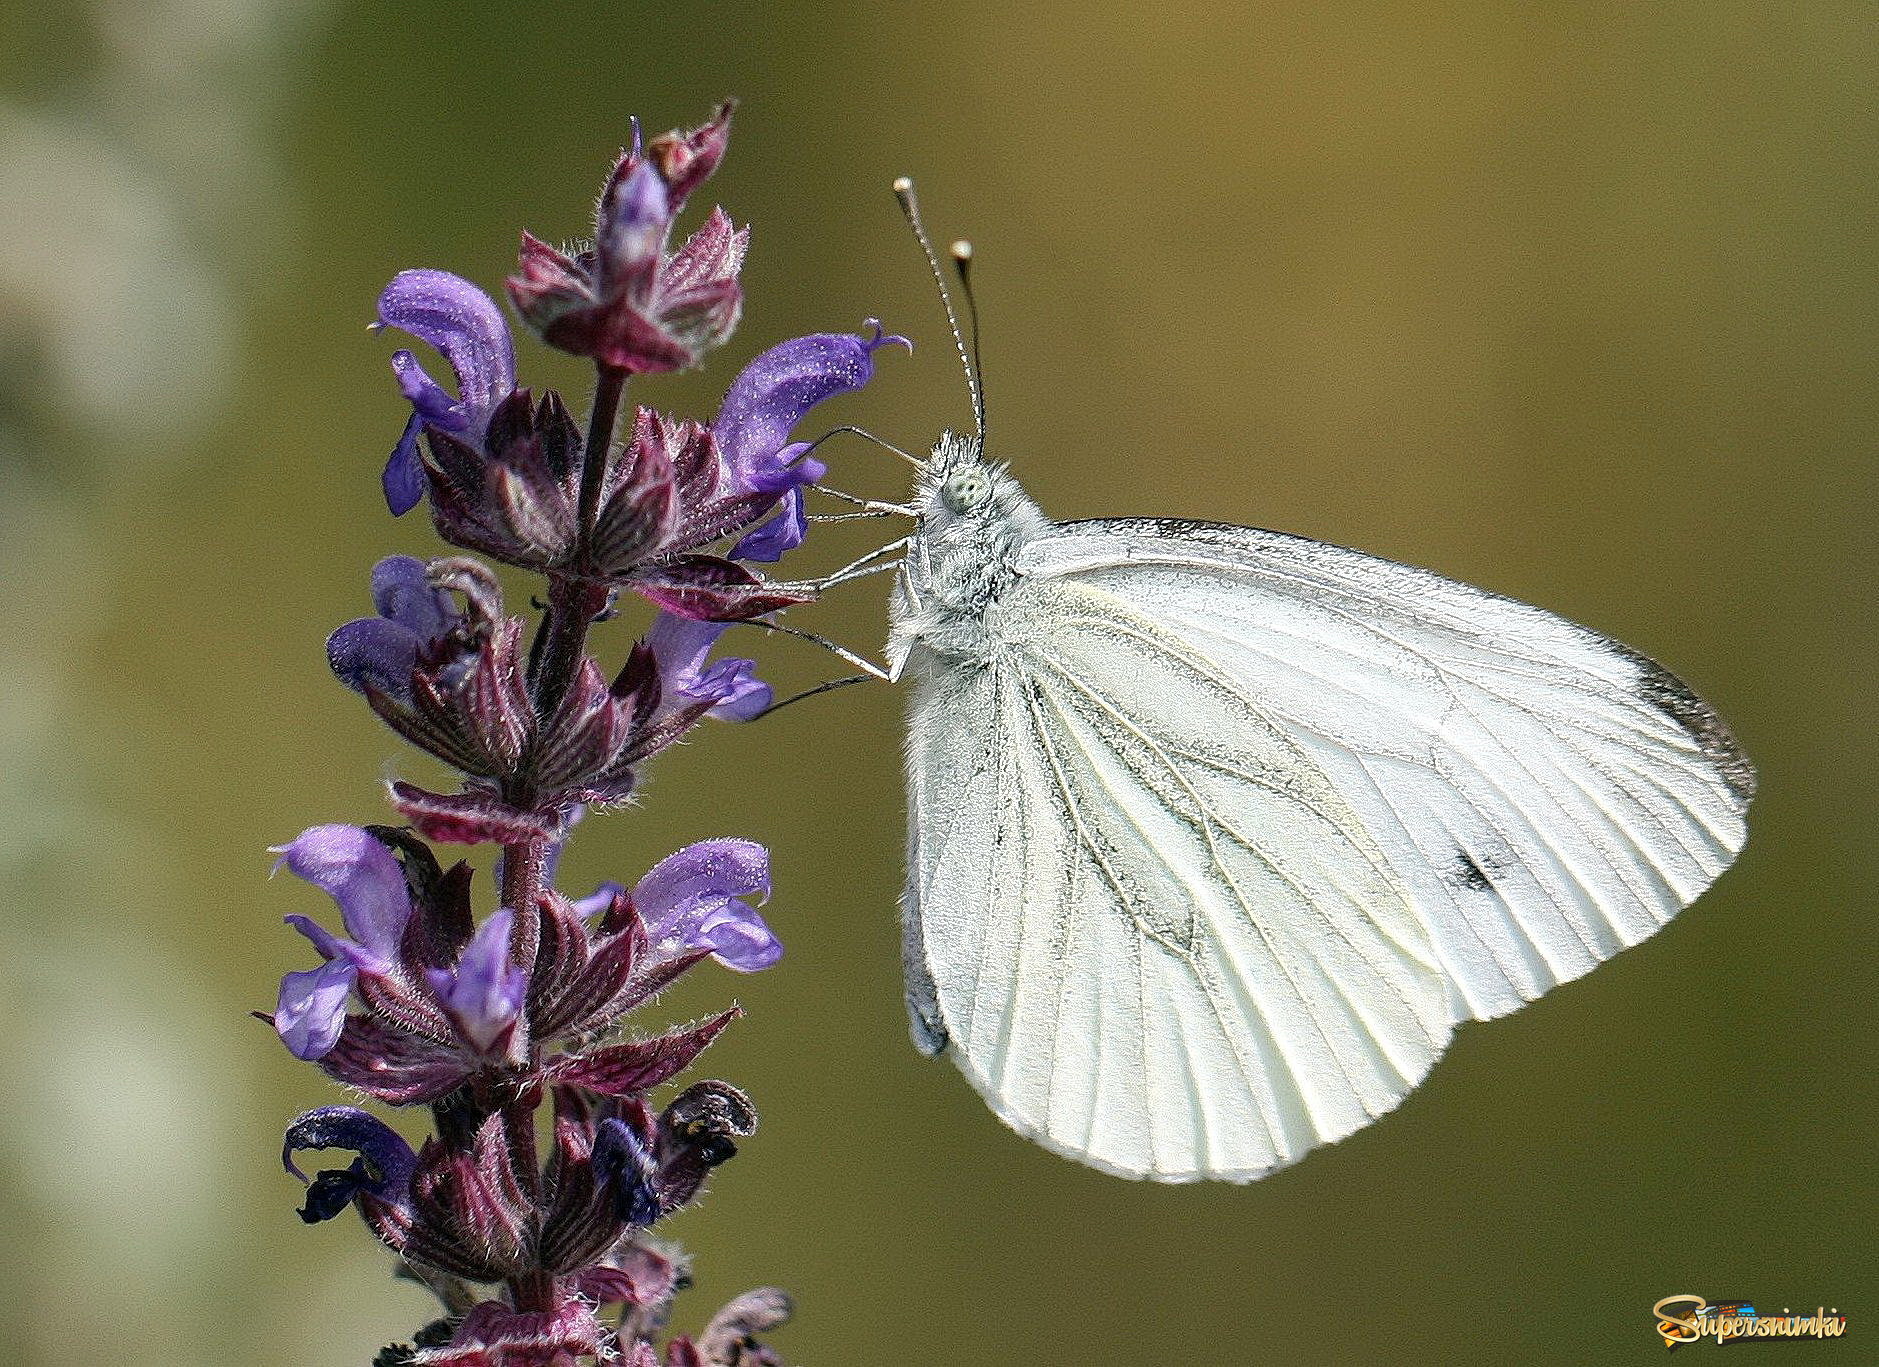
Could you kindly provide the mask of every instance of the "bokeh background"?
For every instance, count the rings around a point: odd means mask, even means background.
[[[1251,1188],[1138,1187],[1071,1166],[1005,1133],[950,1067],[918,1059],[904,1035],[893,906],[902,844],[894,693],[854,688],[750,729],[720,726],[659,764],[644,809],[586,825],[566,869],[579,890],[704,835],[746,833],[774,846],[785,965],[752,979],[696,974],[674,1018],[734,993],[751,1012],[708,1061],[756,1094],[766,1123],[700,1209],[671,1223],[700,1268],[683,1324],[750,1284],[785,1284],[802,1312],[778,1342],[800,1363],[1578,1363],[1652,1360],[1651,1304],[1676,1292],[1848,1311],[1855,1341],[1879,1336],[1874,1220],[1873,669],[1875,29],[1865,0],[1413,4],[1282,2],[1040,5],[337,3],[332,0],[6,0],[0,14],[0,1343],[23,1365],[359,1364],[430,1314],[352,1219],[304,1229],[274,1155],[286,1119],[338,1095],[246,1016],[308,952],[279,919],[319,899],[267,874],[264,848],[317,821],[382,819],[379,780],[416,766],[323,667],[324,633],[366,607],[366,569],[382,553],[433,549],[423,518],[388,519],[375,476],[404,416],[368,321],[377,289],[402,266],[445,266],[496,287],[520,227],[573,236],[631,112],[657,129],[698,119],[726,92],[746,100],[717,195],[755,230],[743,331],[705,374],[641,386],[640,398],[706,416],[740,361],[782,337],[880,316],[922,344],[834,415],[919,446],[966,407],[928,281],[885,187],[916,173],[938,235],[975,238],[995,441],[1057,516],[1163,512],[1236,520],[1363,546],[1565,612],[1662,658],[1726,712],[1763,771],[1749,851],[1718,887],[1659,937],[1509,1020],[1464,1028],[1429,1082],[1384,1123]],[[843,591],[804,624],[872,649],[882,633],[881,579]],[[856,444],[834,453],[841,482],[883,496],[903,489],[900,467]],[[757,641],[772,676],[807,684],[836,667],[793,643]],[[524,378],[582,389],[566,359],[525,347]],[[828,534],[799,563],[832,567],[866,542]],[[1858,1342],[1793,1351],[1872,1361]]]

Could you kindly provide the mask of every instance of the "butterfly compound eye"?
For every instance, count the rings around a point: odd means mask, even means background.
[[[976,468],[965,468],[948,475],[941,486],[941,497],[947,509],[954,514],[965,514],[983,503],[991,492],[991,483],[984,471]]]

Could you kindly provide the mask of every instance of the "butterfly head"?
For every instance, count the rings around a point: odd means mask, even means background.
[[[1042,516],[1004,465],[984,462],[980,439],[948,431],[942,434],[922,470],[914,504],[926,535],[971,535],[973,530],[1029,523]]]

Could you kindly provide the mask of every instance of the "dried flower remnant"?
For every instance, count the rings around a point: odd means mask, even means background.
[[[741,371],[708,424],[624,404],[626,377],[692,367],[729,337],[741,310],[740,268],[749,237],[718,208],[674,248],[674,221],[727,151],[730,104],[697,128],[633,143],[606,178],[590,247],[563,253],[526,234],[509,300],[544,341],[595,363],[595,399],[583,425],[554,391],[520,388],[511,333],[498,305],[474,283],[439,269],[400,272],[380,296],[377,321],[437,351],[455,387],[440,383],[411,349],[393,354],[393,376],[412,410],[381,479],[394,514],[428,500],[434,529],[455,550],[436,559],[388,556],[371,571],[372,614],[341,625],[326,642],[331,671],[398,735],[457,774],[454,792],[390,784],[402,826],[319,824],[278,848],[279,866],[331,897],[340,928],[299,911],[287,916],[322,962],[284,975],[270,1022],[288,1049],[364,1101],[426,1114],[430,1133],[416,1144],[359,1105],[319,1106],[287,1126],[282,1162],[307,1185],[301,1218],[322,1223],[350,1209],[441,1301],[441,1316],[375,1363],[503,1367],[775,1365],[762,1339],[788,1319],[788,1298],[767,1287],[733,1299],[695,1335],[662,1336],[686,1267],[663,1230],[758,1126],[755,1106],[728,1082],[677,1080],[741,1013],[734,1005],[692,1023],[640,1023],[662,989],[705,961],[746,974],[777,964],[784,946],[758,907],[771,896],[769,851],[748,839],[705,839],[659,860],[642,877],[573,900],[554,886],[561,850],[585,811],[632,796],[642,767],[705,718],[751,720],[773,702],[753,659],[711,656],[728,623],[764,617],[813,597],[810,586],[769,579],[760,571],[803,540],[802,490],[824,472],[792,432],[818,403],[868,384],[885,332],[811,334],[770,347]],[[639,641],[611,666],[589,653],[589,627],[637,599],[649,605]],[[480,554],[545,577],[540,618],[513,611]],[[469,862],[440,859],[446,845],[497,845],[495,887],[483,896]],[[344,1165],[306,1173],[303,1154],[350,1153]]]

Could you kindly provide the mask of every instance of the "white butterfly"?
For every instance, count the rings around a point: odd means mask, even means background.
[[[1754,772],[1723,721],[1668,671],[1611,640],[1538,609],[1348,549],[1262,530],[1151,518],[1052,523],[974,438],[944,434],[925,463],[891,610],[890,672],[910,679],[905,957],[913,1035],[924,1052],[949,1054],[1005,1123],[1054,1151],[1116,1175],[1171,1181],[1256,1179],[1384,1115],[1423,1079],[1460,1021],[1501,1016],[1650,935],[1713,882],[1742,848]]]

